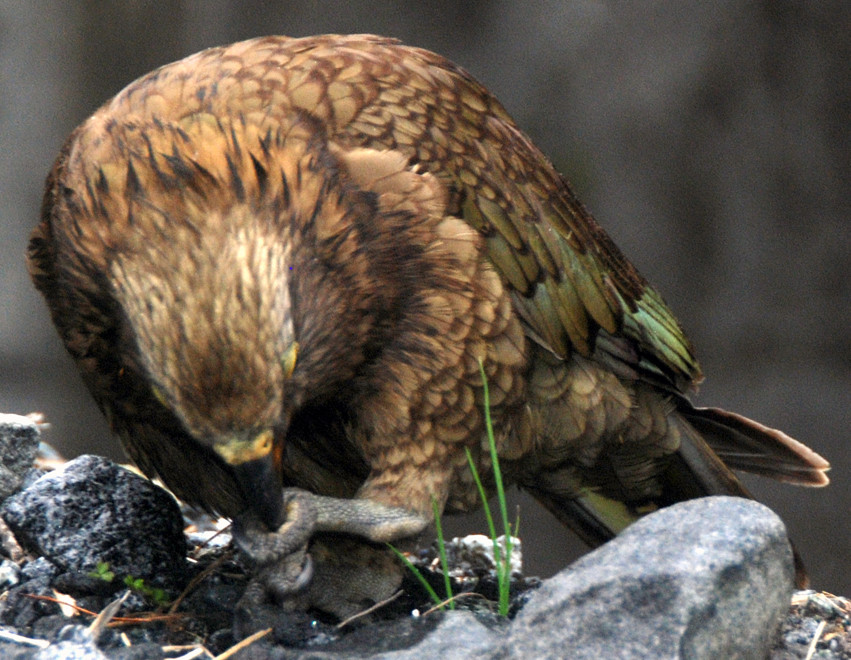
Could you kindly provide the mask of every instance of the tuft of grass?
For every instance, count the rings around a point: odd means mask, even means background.
[[[488,384],[482,360],[480,358],[479,367],[483,385],[483,401],[486,432],[494,475],[494,479],[503,527],[505,543],[505,553],[499,546],[495,523],[490,508],[487,495],[469,448],[465,448],[468,464],[481,499],[489,530],[489,535],[493,543],[494,559],[497,576],[499,597],[498,611],[501,616],[507,616],[509,611],[512,543],[512,531],[508,516],[506,496],[497,451],[490,410],[490,402]],[[436,499],[432,496],[432,501],[440,560],[446,589],[446,600],[441,599],[416,566],[396,548],[390,544],[387,544],[396,555],[415,576],[429,595],[438,610],[447,605],[451,610],[455,607],[439,509]],[[514,535],[517,531],[519,525],[515,525]]]
[[[420,570],[400,551],[393,545],[388,542],[388,546],[394,553],[419,581],[421,585],[426,591],[434,604],[441,610],[443,601],[431,585],[425,578]]]
[[[482,360],[479,359],[479,368],[483,386],[483,400],[485,423],[497,497],[503,526],[503,531],[505,542],[505,551],[504,556],[499,545],[494,523],[487,496],[469,449],[465,448],[467,459],[475,482],[479,491],[489,528],[489,534],[493,544],[495,566],[497,574],[499,597],[498,611],[501,616],[507,616],[509,609],[512,543],[512,532],[507,511],[507,504],[503,480],[498,456],[490,411],[489,387]]]
[[[447,606],[451,609],[455,610],[455,599],[452,588],[445,543],[437,500],[432,496],[432,507],[435,519],[438,547],[446,594],[446,598],[442,599],[425,578],[422,573],[404,554],[391,544],[387,544],[396,555],[415,576],[431,598],[437,609],[442,609]]]

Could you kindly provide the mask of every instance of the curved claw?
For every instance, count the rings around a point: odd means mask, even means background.
[[[288,598],[305,590],[312,581],[314,574],[314,565],[310,554],[305,553],[300,558],[302,562],[297,575],[293,575],[296,565],[295,556],[288,557],[286,561],[278,565],[271,566],[258,575],[257,579],[263,582],[266,592],[279,602],[283,602]]]
[[[310,583],[314,574],[314,564],[310,554],[305,554],[301,572],[291,587],[292,592],[302,592]]]

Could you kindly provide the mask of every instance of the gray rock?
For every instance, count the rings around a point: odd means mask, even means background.
[[[106,660],[107,656],[98,649],[94,640],[87,627],[79,625],[68,625],[63,628],[57,640],[39,651],[32,656],[33,660]]]
[[[488,660],[502,657],[501,650],[503,635],[499,632],[482,624],[474,615],[467,611],[447,612],[435,631],[413,647],[403,650],[375,655],[376,660],[419,660],[423,658],[439,658],[443,660],[467,660],[472,657],[481,660]]]
[[[11,414],[0,414],[0,501],[4,500],[20,488],[26,474],[32,466],[39,447],[40,435],[38,427],[34,421],[27,417]]]
[[[419,660],[423,658],[439,658],[443,660],[466,660],[470,658],[485,660],[495,660],[502,657],[502,643],[505,637],[499,630],[485,625],[471,612],[455,610],[442,613],[422,620],[411,618],[382,623],[363,628],[327,645],[298,649],[286,648],[263,641],[249,647],[239,657],[248,660],[278,658],[282,660],[352,660],[368,658],[372,660]]]
[[[677,504],[648,516],[629,527],[624,533],[555,576],[533,594],[510,628],[507,647],[510,658],[651,658],[726,659],[767,657],[777,627],[788,608],[793,586],[793,559],[784,525],[774,513],[759,503],[732,497],[712,497]]]
[[[20,581],[21,573],[20,567],[14,562],[4,558],[0,563],[0,593],[15,585]]]
[[[115,575],[141,578],[155,585],[167,585],[184,567],[185,547],[182,519],[176,502],[167,492],[145,479],[103,458],[83,455],[59,469],[44,475],[28,488],[7,499],[0,512],[22,546],[49,559],[64,571],[92,572],[100,562],[107,562]]]

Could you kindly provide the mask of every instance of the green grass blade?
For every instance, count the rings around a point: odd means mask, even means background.
[[[388,546],[403,563],[415,576],[431,598],[434,604],[441,608],[442,599],[438,595],[419,570],[406,556],[391,544],[387,543]]]
[[[499,547],[492,522],[490,526],[494,547],[494,553],[499,589],[499,613],[503,616],[507,616],[509,607],[509,598],[512,544],[511,529],[507,511],[507,504],[501,470],[498,457],[490,409],[489,387],[482,360],[478,360],[483,387],[484,415],[495,484],[503,525],[505,544],[505,556],[503,557]],[[489,506],[485,508],[489,511]]]
[[[438,548],[446,593],[446,597],[449,601],[448,605],[450,609],[455,609],[455,603],[453,599],[453,594],[444,538],[442,529],[440,511],[436,499],[433,495],[431,499],[434,516],[438,543]]]
[[[476,467],[473,460],[472,455],[469,449],[465,447],[466,456],[470,470],[476,484],[481,500],[483,503],[483,508],[488,526],[489,534],[490,538],[495,541],[497,537],[496,532],[495,525],[488,501],[487,494],[482,483]]]

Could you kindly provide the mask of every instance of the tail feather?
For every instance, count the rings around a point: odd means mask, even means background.
[[[826,474],[830,464],[822,457],[808,447],[778,430],[770,428],[740,415],[715,408],[694,408],[686,401],[678,410],[703,437],[711,449],[728,466],[733,469],[753,473],[802,486],[821,487],[830,483]]]
[[[666,504],[693,498],[712,495],[730,495],[754,499],[731,469],[729,465],[717,454],[700,433],[681,418],[671,419],[671,424],[679,427],[680,447],[673,456],[662,477],[664,498]]]

